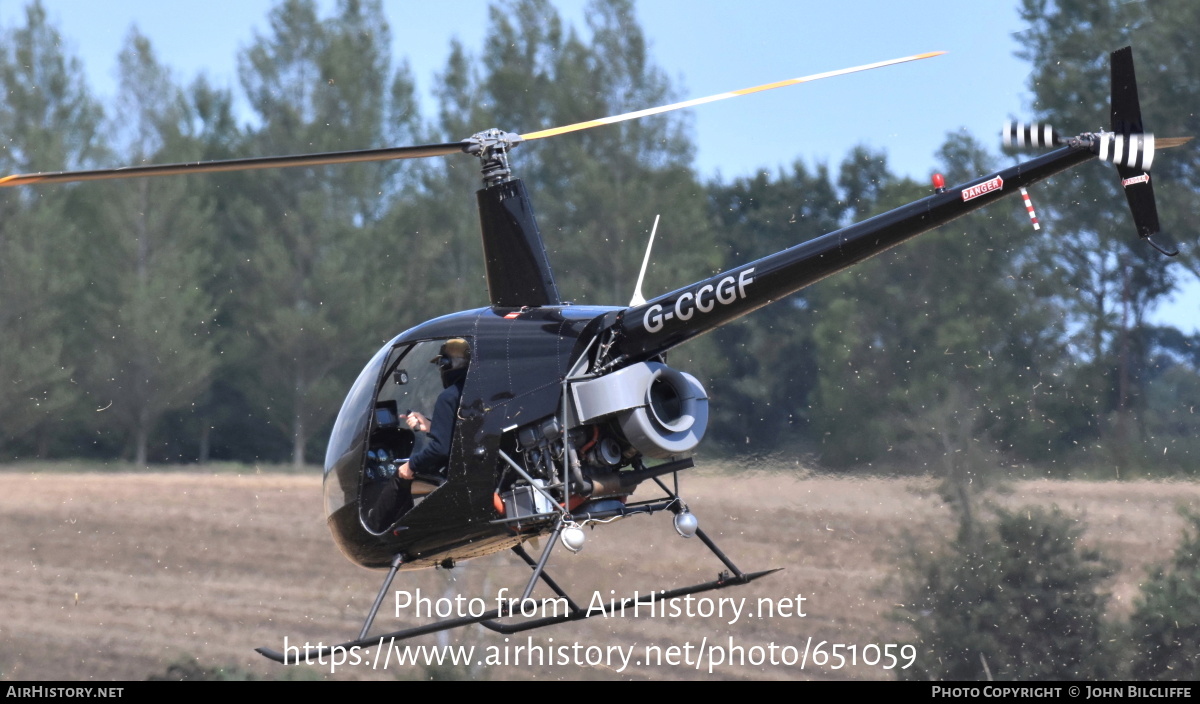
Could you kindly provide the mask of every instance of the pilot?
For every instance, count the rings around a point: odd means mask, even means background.
[[[443,390],[437,397],[431,419],[416,411],[409,411],[405,422],[411,430],[428,433],[427,443],[403,464],[384,488],[368,516],[369,527],[376,532],[384,530],[413,507],[412,483],[417,474],[445,476],[458,416],[458,409],[471,356],[469,344],[463,338],[454,338],[443,342],[438,355],[429,361],[437,365],[441,373]]]

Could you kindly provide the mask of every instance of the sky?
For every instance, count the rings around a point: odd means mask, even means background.
[[[963,130],[997,152],[999,129],[1004,120],[1032,114],[1032,96],[1026,87],[1031,67],[1016,56],[1023,25],[1014,2],[946,0],[845,0],[836,3],[801,0],[760,0],[735,4],[722,0],[641,0],[637,12],[654,60],[671,80],[680,99],[694,98],[801,76],[932,51],[947,51],[944,56],[690,108],[695,144],[695,167],[702,176],[729,179],[788,165],[797,159],[836,166],[853,146],[862,145],[886,151],[892,170],[925,181],[934,169],[936,152],[949,132]],[[67,50],[81,58],[93,89],[106,101],[116,92],[116,57],[131,26],[149,37],[162,62],[185,82],[204,72],[215,84],[237,89],[237,55],[263,32],[274,0],[42,0],[52,21],[63,31]],[[480,53],[489,20],[486,0],[383,1],[395,42],[393,55],[408,60],[428,115],[435,113],[431,95],[455,37],[473,54]],[[1200,323],[1200,284],[1191,278],[1181,293],[1157,312],[1157,318],[1194,333]],[[564,21],[586,32],[585,0],[554,0]],[[0,0],[0,23],[8,27],[21,20],[26,0]],[[1080,132],[1105,127],[1109,116],[1097,114],[1095,124],[1055,126],[1066,132]],[[524,133],[554,125],[480,125]],[[324,15],[333,11],[335,0],[318,0]],[[1034,202],[1054,195],[1031,189]],[[1020,208],[1017,199],[1007,200],[1008,207]],[[1101,53],[1117,47],[1096,47]]]

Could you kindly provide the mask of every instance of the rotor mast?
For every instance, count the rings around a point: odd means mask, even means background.
[[[561,300],[528,193],[522,180],[512,177],[507,151],[524,140],[521,136],[494,129],[477,134],[464,141],[464,151],[479,157],[484,188],[476,192],[490,303],[494,307],[508,308],[535,307],[561,304]]]

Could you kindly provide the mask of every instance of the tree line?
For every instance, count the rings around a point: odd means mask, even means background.
[[[319,460],[333,416],[360,367],[383,342],[419,321],[488,303],[472,192],[479,187],[475,168],[447,159],[4,189],[0,201],[0,455],[6,460],[37,458],[126,459],[138,464],[228,460],[304,463]],[[674,351],[670,362],[702,379],[712,398],[709,451],[732,455],[805,454],[833,468],[865,464],[973,473],[966,456],[1064,469],[1081,464],[1136,470],[1193,470],[1200,450],[1200,337],[1148,322],[1153,306],[1175,290],[1180,270],[1200,271],[1186,241],[1181,261],[1168,263],[1136,239],[1112,172],[1090,167],[1063,175],[1049,192],[1077,194],[1067,202],[1039,201],[1044,233],[1034,233],[1016,200],[973,214]],[[584,28],[565,24],[547,0],[500,0],[491,7],[485,43],[474,51],[455,42],[437,84],[433,114],[424,115],[408,65],[397,55],[378,0],[343,0],[325,17],[313,0],[281,0],[270,12],[266,27],[240,55],[238,88],[178,77],[134,28],[119,56],[120,89],[111,105],[98,102],[58,30],[35,0],[15,26],[0,28],[0,167],[6,174],[455,141],[490,126],[556,125],[668,103],[680,96],[650,54],[631,0],[592,0]],[[682,116],[664,115],[588,131],[514,151],[514,170],[529,184],[560,289],[575,303],[621,304],[631,293],[654,214],[669,213],[649,275],[665,292],[928,194],[928,187],[893,173],[884,153],[857,148],[836,165],[798,162],[729,181],[701,179],[691,166],[692,137]],[[1106,50],[1134,40],[1143,94],[1173,97],[1144,103],[1145,121],[1162,134],[1195,134],[1200,90],[1186,44],[1200,25],[1200,11],[1182,0],[1157,4],[1026,0],[1022,9],[1030,28],[1022,36],[1037,113],[1060,124],[1090,129],[1109,104]],[[1154,164],[1164,224],[1187,222],[1200,186],[1196,152],[1184,147]],[[954,184],[1007,162],[972,136],[951,132],[934,165]],[[234,113],[235,94],[245,99],[249,120]]]

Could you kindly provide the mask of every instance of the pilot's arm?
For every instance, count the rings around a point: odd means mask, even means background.
[[[416,473],[427,474],[435,474],[448,464],[461,390],[461,385],[451,385],[438,396],[431,420],[416,412],[409,413],[407,423],[411,429],[428,432],[428,442],[403,465],[399,469],[400,478],[411,479]]]
[[[418,411],[410,411],[406,417],[406,423],[410,429],[419,432],[429,432],[431,427],[431,423],[429,419]]]
[[[405,421],[409,428],[416,432],[429,432],[431,428],[431,422],[426,416],[416,411],[409,411]],[[409,462],[405,462],[398,470],[398,473],[401,478],[410,480],[414,478],[414,473]]]

